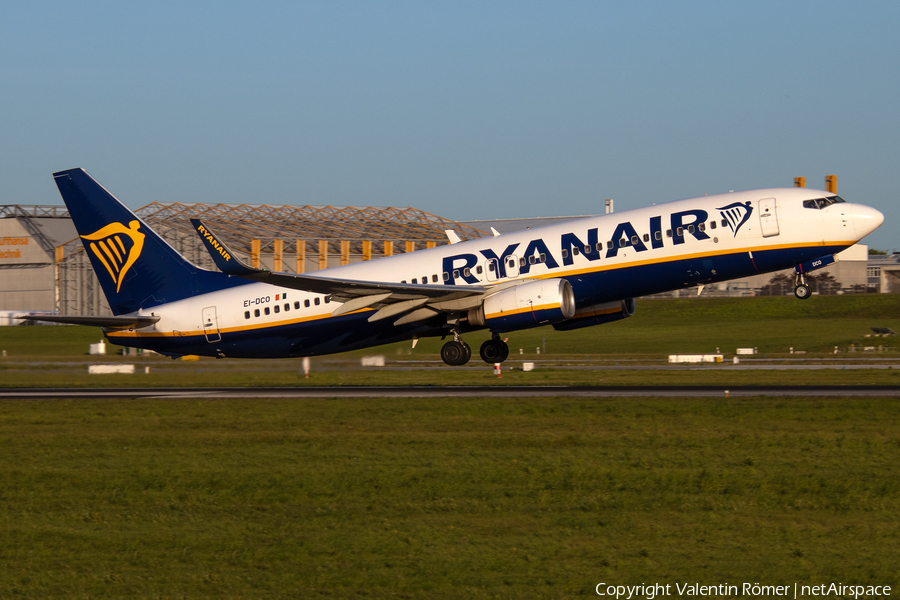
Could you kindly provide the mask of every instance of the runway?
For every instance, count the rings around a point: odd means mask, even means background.
[[[101,388],[82,389],[62,388],[9,388],[0,390],[0,400],[33,399],[102,399],[195,399],[328,398],[431,398],[454,397],[490,398],[551,397],[581,398],[628,397],[706,397],[710,398],[776,396],[853,397],[900,397],[900,386],[735,386],[727,388],[719,386],[498,386],[389,386],[343,387],[257,387],[235,388]]]

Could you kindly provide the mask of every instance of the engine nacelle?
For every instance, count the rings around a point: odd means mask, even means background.
[[[560,323],[575,315],[575,307],[574,294],[570,283],[563,279],[550,279],[546,280],[536,280],[503,290],[486,298],[482,305],[468,311],[468,323],[477,326],[486,326],[493,332],[504,332],[550,324]]]
[[[574,318],[566,321],[554,324],[553,327],[558,330],[566,331],[620,320],[629,317],[635,313],[635,302],[633,297],[619,301],[594,305],[578,310]]]

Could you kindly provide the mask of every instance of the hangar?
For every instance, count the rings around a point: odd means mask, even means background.
[[[179,203],[153,202],[134,212],[191,262],[207,269],[216,269],[188,219],[201,218],[243,260],[257,267],[300,273],[448,244],[446,230],[454,230],[463,241],[487,235],[476,228],[409,207],[360,207]],[[75,229],[64,206],[0,205],[0,268],[3,283],[0,287],[0,311],[57,311],[61,314],[108,315],[110,311]]]

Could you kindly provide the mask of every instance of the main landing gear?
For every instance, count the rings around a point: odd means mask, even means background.
[[[441,358],[447,365],[458,366],[466,364],[471,357],[471,348],[461,338],[445,343],[441,350]]]
[[[483,361],[489,364],[502,363],[509,357],[509,346],[501,339],[498,334],[494,333],[491,340],[484,341],[480,349],[480,355]]]
[[[802,300],[807,299],[811,296],[811,291],[809,286],[806,282],[805,274],[798,273],[795,278],[795,286],[794,293],[797,298]]]
[[[464,365],[470,360],[472,352],[470,347],[461,338],[457,330],[453,330],[454,340],[446,343],[441,350],[441,358],[447,365],[456,366]],[[509,356],[509,346],[499,338],[499,334],[493,334],[492,339],[484,342],[480,349],[480,357],[487,363],[491,364],[504,362]]]

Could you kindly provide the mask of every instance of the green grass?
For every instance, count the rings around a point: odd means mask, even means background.
[[[757,347],[761,353],[788,353],[790,347],[811,352],[832,353],[834,346],[896,344],[895,338],[866,338],[870,327],[889,327],[900,332],[900,295],[821,296],[804,301],[784,297],[758,298],[698,298],[638,300],[635,316],[622,321],[568,332],[557,332],[549,326],[507,334],[514,359],[520,347],[529,355],[539,346],[552,354],[577,356],[658,355],[681,353],[713,352],[717,346],[724,352],[733,352],[738,347]],[[6,350],[9,358],[29,359],[65,355],[84,358],[89,344],[102,340],[102,334],[98,328],[78,327],[2,327],[0,331],[0,350]],[[407,342],[343,354],[349,356],[382,353],[390,356],[437,357],[442,343],[438,338],[422,339],[414,352],[408,353],[411,345]],[[481,342],[489,337],[485,331],[467,334],[466,339],[476,352]]]
[[[699,369],[669,370],[571,370],[538,365],[533,372],[522,372],[520,368],[508,367],[498,380],[490,366],[483,364],[477,369],[461,369],[439,365],[417,371],[401,371],[386,369],[359,369],[355,362],[326,365],[321,369],[314,364],[310,378],[304,378],[297,360],[262,368],[244,361],[204,361],[193,363],[167,363],[135,361],[139,371],[131,375],[88,375],[86,365],[61,367],[53,365],[37,368],[24,368],[13,365],[0,365],[0,389],[26,387],[73,388],[262,387],[355,386],[498,386],[521,385],[602,386],[698,386],[733,387],[737,386],[868,385],[900,385],[900,366],[888,369],[758,370],[733,370],[730,364],[706,365]],[[143,373],[143,366],[152,364],[150,374]]]
[[[565,598],[592,594],[596,583],[691,582],[827,583],[900,585],[900,463],[900,408],[895,399],[866,398],[634,399],[443,399],[148,401],[8,401],[0,403],[0,597],[293,598]]]
[[[506,370],[499,381],[476,355],[485,331],[466,335],[476,354],[469,366],[482,368],[473,370],[446,368],[439,362],[440,339],[422,339],[414,351],[408,342],[312,359],[313,377],[303,379],[299,360],[204,360],[188,363],[156,357],[87,356],[88,345],[102,339],[99,330],[85,327],[0,327],[0,349],[8,353],[0,362],[0,387],[188,386],[329,385],[487,385],[526,384],[619,385],[677,385],[832,384],[897,384],[900,370],[768,371],[762,377],[758,371],[738,371],[723,365],[693,371],[575,371],[556,368],[562,363],[615,365],[619,360],[657,366],[666,363],[668,353],[714,353],[717,347],[728,356],[739,347],[757,347],[760,358],[817,361],[836,358],[871,361],[876,358],[895,363],[900,357],[896,347],[885,353],[846,353],[850,346],[894,346],[896,338],[867,338],[871,327],[889,327],[900,332],[900,295],[863,295],[859,296],[815,297],[805,302],[790,298],[699,299],[639,300],[636,316],[619,322],[568,332],[558,332],[548,327],[511,333],[508,337],[512,352],[508,367],[520,360],[535,361],[538,370],[530,374]],[[383,353],[392,364],[428,361],[429,369],[416,371],[364,370],[357,367],[360,356]],[[85,371],[87,362],[134,362],[140,372],[132,376],[89,376]],[[791,347],[806,354],[788,354]],[[148,376],[142,373],[146,365],[152,370]],[[836,345],[842,353],[832,354]],[[119,347],[107,345],[111,352]]]

